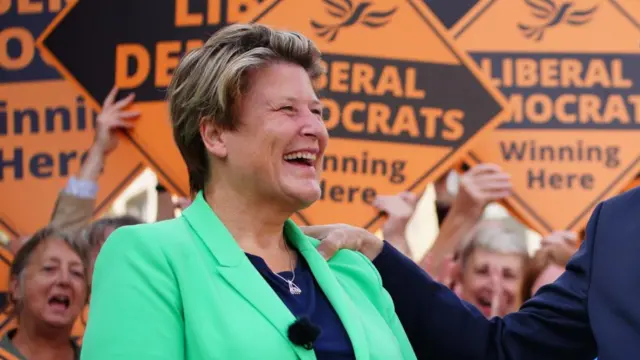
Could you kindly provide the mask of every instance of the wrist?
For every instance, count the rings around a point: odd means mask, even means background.
[[[378,238],[375,235],[371,234],[364,240],[362,248],[360,250],[361,253],[366,256],[369,260],[373,261],[382,251],[384,246],[384,241]]]
[[[409,247],[405,237],[403,236],[394,236],[386,237],[385,235],[385,240],[388,242],[399,251],[408,257],[411,257],[411,251]]]
[[[89,149],[88,152],[92,157],[99,157],[104,158],[106,154],[105,147],[96,142],[94,142]]]
[[[474,205],[470,206],[463,205],[456,202],[454,202],[449,210],[447,217],[451,216],[460,219],[472,219],[476,221],[482,217],[484,210],[485,206],[478,206]]]

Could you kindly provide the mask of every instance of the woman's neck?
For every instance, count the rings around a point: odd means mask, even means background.
[[[291,260],[284,237],[283,227],[290,214],[266,202],[253,201],[245,195],[236,194],[233,190],[215,191],[215,187],[211,187],[203,193],[206,201],[242,249],[246,252],[261,257],[273,271],[279,271],[290,270]]]
[[[13,344],[24,357],[30,360],[74,360],[75,354],[70,339],[70,332],[59,328],[43,329],[38,329],[35,323],[27,321],[21,321],[15,336],[10,340]]]
[[[260,249],[269,250],[277,248],[284,249],[283,225],[290,215],[273,205],[273,202],[264,202],[255,201],[243,194],[236,194],[233,190],[226,187],[225,191],[216,191],[214,186],[204,193],[206,201],[238,243],[242,246]]]

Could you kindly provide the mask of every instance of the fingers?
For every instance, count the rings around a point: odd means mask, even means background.
[[[135,98],[135,94],[134,93],[130,93],[128,96],[118,101],[114,104],[114,106],[116,109],[120,109],[124,108],[128,106],[133,102]]]
[[[503,199],[511,195],[512,191],[510,189],[508,190],[501,190],[485,191],[484,194],[484,198],[483,200],[487,202],[491,202]]]
[[[110,129],[131,129],[135,127],[135,125],[134,124],[127,121],[119,120],[115,121],[114,121],[112,125],[111,124]]]
[[[334,233],[331,233],[323,240],[317,248],[317,250],[326,261],[333,257],[337,251],[344,247],[343,241],[343,237],[339,236],[335,236]]]
[[[417,195],[411,192],[406,191],[401,193],[400,192],[399,197],[402,199],[413,206],[414,205],[418,202],[419,198]]]
[[[105,99],[103,103],[103,108],[105,108],[111,106],[115,100],[118,90],[118,87],[114,85],[114,86],[109,93]]]
[[[479,175],[472,176],[474,183],[485,184],[500,182],[504,183],[511,181],[511,174],[504,172],[498,172],[494,173],[487,173]]]
[[[331,231],[327,228],[331,225],[312,225],[308,226],[300,226],[300,228],[304,234],[308,236],[319,240],[323,240],[330,232]]]
[[[386,212],[388,212],[389,208],[389,203],[393,196],[389,195],[377,195],[372,204],[374,206],[380,210]]]
[[[501,172],[502,170],[498,165],[490,163],[482,163],[473,167],[465,173],[471,175],[477,175],[481,174],[490,173]]]
[[[123,119],[131,119],[136,118],[140,116],[141,112],[136,110],[130,110],[126,111],[122,111],[118,112],[118,118]]]
[[[501,308],[501,302],[503,297],[501,296],[503,291],[502,286],[502,279],[500,275],[499,269],[495,268],[496,267],[491,267],[490,272],[492,288],[493,288],[491,307],[491,317],[499,316],[499,312]]]

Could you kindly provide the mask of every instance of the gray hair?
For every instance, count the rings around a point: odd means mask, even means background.
[[[529,255],[526,238],[521,235],[514,227],[508,225],[502,221],[487,221],[485,220],[476,227],[469,238],[461,244],[459,252],[460,256],[460,264],[464,267],[472,253],[477,249],[482,249],[491,252],[503,254],[513,254],[521,256],[528,259]]]
[[[224,130],[235,130],[238,124],[232,113],[232,109],[247,88],[246,71],[281,61],[299,65],[305,69],[313,81],[324,72],[321,62],[321,53],[311,40],[296,32],[275,30],[264,25],[252,24],[232,24],[218,31],[200,48],[192,51],[183,57],[173,75],[168,88],[168,99],[174,139],[187,166],[191,192],[195,193],[203,189],[209,177],[209,157],[199,133],[199,129],[202,121],[209,121]]]

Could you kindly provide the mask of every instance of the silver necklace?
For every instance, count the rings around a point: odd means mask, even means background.
[[[294,283],[295,277],[295,267],[293,263],[293,258],[290,253],[288,247],[287,248],[287,252],[289,255],[289,257],[292,275],[292,279],[290,280],[286,279],[280,275],[278,273],[274,272],[275,275],[287,283],[289,287],[289,292],[293,295],[298,295],[302,292],[300,288]]]

